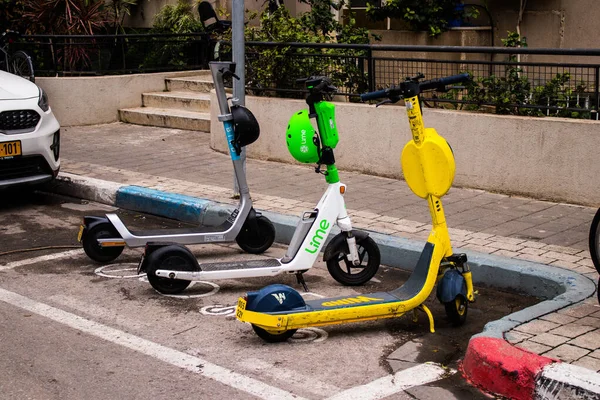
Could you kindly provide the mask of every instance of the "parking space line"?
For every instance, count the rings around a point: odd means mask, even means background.
[[[91,335],[155,358],[162,361],[191,372],[199,374],[236,389],[256,396],[262,399],[290,399],[301,400],[302,398],[293,394],[260,381],[209,362],[205,360],[122,331],[90,320],[12,292],[0,288],[0,301],[7,303]]]
[[[302,387],[307,390],[316,395],[325,396],[339,392],[341,390],[337,386],[323,382],[313,377],[302,374],[295,370],[291,370],[257,358],[249,358],[239,362],[239,365],[247,370],[265,373],[278,381],[285,382],[289,385],[294,385]],[[306,384],[310,381],[310,385]]]
[[[0,267],[0,271],[8,270],[27,265],[64,258],[70,257],[76,255],[83,254],[83,249],[76,249],[63,252],[50,254],[32,258],[12,262]]]
[[[326,399],[329,400],[344,400],[348,399],[359,400],[371,400],[380,399],[400,392],[412,387],[426,384],[440,379],[449,371],[436,364],[431,364],[422,364],[406,369],[373,381],[367,384],[359,386],[346,390]]]

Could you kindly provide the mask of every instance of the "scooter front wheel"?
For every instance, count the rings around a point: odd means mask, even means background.
[[[287,340],[293,336],[297,330],[296,329],[275,331],[267,330],[261,328],[255,325],[251,325],[256,334],[262,339],[268,342],[272,343],[283,342]]]
[[[330,274],[335,280],[344,285],[349,286],[357,286],[362,285],[370,280],[377,273],[380,263],[380,254],[378,246],[373,239],[368,236],[361,240],[357,240],[357,248],[360,264],[355,265],[348,258],[349,250],[346,240],[337,242],[337,248],[332,249],[334,255],[326,261],[327,267]]]
[[[266,251],[273,244],[275,237],[275,230],[274,226],[270,220],[264,216],[257,216],[253,222],[247,221],[244,224],[236,239],[236,241],[240,248],[246,252],[252,254],[260,254]]]
[[[146,271],[148,280],[154,289],[163,294],[177,294],[183,291],[190,285],[191,281],[185,280],[160,277],[156,275],[156,271],[160,269],[178,271],[192,271],[196,270],[196,265],[195,260],[190,259],[190,255],[186,252],[172,249],[158,249],[150,254],[148,257]]]
[[[466,320],[467,316],[468,308],[468,301],[464,296],[460,295],[450,302],[444,303],[446,314],[452,325],[456,326],[460,326],[464,324]]]
[[[121,237],[113,225],[108,222],[103,222],[94,226],[85,233],[82,240],[83,249],[90,259],[100,263],[105,263],[115,260],[123,251],[125,246],[119,246],[103,247],[99,244],[98,239],[119,238],[120,240]]]

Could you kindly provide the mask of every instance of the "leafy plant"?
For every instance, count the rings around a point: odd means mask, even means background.
[[[11,30],[17,31],[23,33],[26,31],[26,26],[23,22],[21,17],[24,9],[22,0],[0,0],[0,31]]]
[[[186,0],[179,0],[175,5],[167,4],[155,15],[152,30],[154,33],[175,33],[180,34],[202,32],[203,30],[202,25],[198,18],[193,13],[192,5]]]
[[[163,7],[155,16],[151,33],[162,33],[183,34],[203,32],[203,28],[199,19],[194,15],[192,7],[187,0],[180,0],[174,5],[168,4]],[[141,67],[144,68],[151,68],[156,65],[163,65],[167,64],[176,67],[183,67],[188,63],[189,55],[193,53],[193,37],[184,37],[174,40],[170,39],[165,42],[161,42],[157,41],[151,52],[147,54]]]
[[[299,0],[300,3],[308,4],[311,8],[311,12],[305,13],[301,16],[304,26],[311,28],[315,34],[321,33],[321,34],[326,35],[331,32],[335,31],[339,28],[339,24],[335,19],[331,11],[332,9],[337,11],[341,10],[345,3],[344,0],[341,0],[337,3],[331,0]]]
[[[521,67],[515,54],[509,54],[508,59],[509,64],[505,68],[504,76],[489,75],[491,76],[472,80],[466,84],[466,93],[462,99],[473,104],[467,106],[467,110],[478,110],[485,105],[493,105],[496,113],[501,114],[532,116],[542,116],[547,115],[576,118],[589,118],[590,114],[567,110],[567,108],[584,108],[580,103],[585,99],[586,85],[582,82],[574,88],[571,87],[571,76],[569,72],[558,73],[543,85],[539,86],[533,86]],[[525,38],[514,32],[509,32],[507,38],[502,40],[505,47],[526,47],[527,43]],[[440,97],[447,98],[456,98],[458,90]],[[542,112],[546,106],[546,113]]]
[[[24,9],[23,18],[28,25],[30,34],[40,33],[60,35],[91,35],[103,32],[107,23],[107,11],[103,0],[23,0]],[[90,65],[92,61],[93,46],[79,44],[74,40],[66,40],[64,45],[59,47],[52,47],[61,69],[67,71],[80,70]]]
[[[328,75],[340,89],[353,90],[363,90],[366,86],[367,78],[359,58],[363,51],[343,49],[315,49],[284,46],[282,47],[255,47],[247,49],[247,85],[256,88],[294,88],[296,79],[313,75]],[[313,2],[313,8],[311,12],[303,14],[294,19],[284,7],[264,11],[260,16],[260,26],[246,26],[246,41],[278,42],[321,43],[333,42],[344,43],[369,43],[369,32],[365,29],[356,27],[354,19],[351,14],[344,25],[339,24],[331,14],[330,0],[322,0],[320,5],[316,6],[317,1]],[[258,95],[272,95],[271,91],[258,90]]]
[[[80,34],[91,35],[104,29],[108,20],[106,11],[104,1],[100,0],[23,0],[24,8],[23,17],[29,25],[31,33],[62,34],[70,34],[68,35]]]
[[[476,17],[478,13],[477,8],[464,8],[461,0],[388,0],[380,8],[368,2],[366,12],[369,17],[376,21],[380,21],[386,18],[396,18],[404,21],[409,25],[412,30],[421,31],[427,31],[432,36],[438,36],[443,32],[447,31],[453,21],[459,21],[465,18]]]
[[[124,19],[127,15],[131,15],[131,9],[138,4],[138,0],[110,0],[106,3],[108,6],[108,15],[109,23],[115,33],[124,33],[123,23]]]

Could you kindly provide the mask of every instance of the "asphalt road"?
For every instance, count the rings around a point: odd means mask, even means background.
[[[422,314],[416,323],[407,317],[397,319],[301,330],[286,343],[268,344],[257,337],[249,326],[235,320],[233,312],[238,296],[272,283],[284,283],[297,288],[294,276],[196,283],[179,296],[167,297],[155,292],[143,276],[137,276],[135,269],[141,253],[140,249],[127,249],[113,264],[102,266],[89,261],[75,240],[82,215],[100,215],[113,209],[101,205],[36,193],[4,193],[0,201],[0,350],[0,392],[2,398],[45,399],[185,399],[308,398],[477,399],[489,398],[467,384],[457,370],[457,361],[463,356],[470,336],[480,331],[486,322],[531,304],[535,300],[480,287],[478,301],[470,307],[468,323],[457,329],[445,321],[443,307],[433,298],[427,302],[436,318],[436,333],[430,335],[426,318]],[[363,287],[351,288],[340,286],[328,274],[324,264],[319,262],[304,276],[311,291],[306,298],[354,294],[391,289],[405,281],[408,275],[400,270],[382,267],[375,280]],[[235,245],[191,246],[202,262],[227,259],[262,258],[245,254]],[[127,223],[135,227],[163,227],[181,225],[177,222],[121,212]],[[266,255],[280,258],[286,250],[277,244]]]

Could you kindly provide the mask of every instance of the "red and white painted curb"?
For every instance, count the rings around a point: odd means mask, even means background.
[[[516,400],[587,399],[600,399],[600,374],[590,370],[536,354],[517,347],[502,339],[492,337],[478,336],[470,339],[466,354],[461,367],[463,374],[469,382],[485,391]]]

